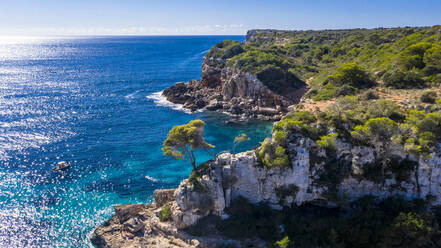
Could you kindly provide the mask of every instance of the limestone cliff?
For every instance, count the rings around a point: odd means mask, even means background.
[[[366,195],[372,195],[384,198],[394,195],[401,195],[409,199],[418,198],[430,198],[433,205],[441,205],[441,154],[437,153],[432,154],[431,158],[415,160],[399,149],[392,152],[398,166],[402,166],[406,163],[413,164],[413,168],[401,175],[388,173],[383,180],[375,180],[369,177],[367,168],[375,166],[377,152],[375,148],[364,146],[356,146],[339,141],[337,153],[333,158],[326,157],[326,151],[318,147],[316,143],[310,139],[299,135],[291,136],[288,147],[291,163],[290,168],[265,168],[258,163],[255,152],[251,151],[233,155],[228,153],[220,155],[216,161],[211,163],[209,172],[201,176],[200,183],[205,187],[204,191],[196,190],[193,184],[186,180],[181,183],[175,193],[176,200],[173,215],[175,224],[179,228],[184,228],[193,224],[202,217],[211,214],[226,217],[223,210],[230,205],[231,200],[240,196],[245,197],[253,203],[266,203],[274,209],[280,209],[284,206],[298,205],[309,203],[333,207],[340,201],[345,200],[349,202]],[[331,165],[338,165],[346,169],[337,181],[327,180],[328,173]]]
[[[233,155],[228,153],[221,154],[216,160],[206,163],[198,168],[198,177],[182,181],[177,189],[155,191],[155,203],[148,205],[125,205],[115,207],[115,216],[95,230],[92,241],[100,247],[215,247],[220,245],[233,244],[237,247],[246,247],[246,241],[231,240],[215,233],[208,237],[195,237],[185,231],[207,216],[217,216],[223,219],[229,218],[225,211],[235,198],[244,197],[253,203],[265,203],[277,210],[285,206],[300,205],[306,203],[323,206],[333,207],[344,201],[353,201],[365,195],[372,195],[382,198],[394,195],[400,195],[409,199],[418,198],[430,199],[432,205],[441,205],[441,153],[434,153],[428,158],[414,158],[398,148],[390,149],[396,165],[407,169],[395,174],[388,171],[382,179],[374,178],[370,174],[378,158],[378,147],[358,146],[338,140],[338,147],[334,155],[330,156],[311,139],[299,134],[292,134],[288,140],[288,152],[291,162],[289,168],[266,168],[259,163],[254,150]],[[159,212],[165,203],[171,208],[170,222],[160,222],[158,218]],[[252,240],[253,247],[265,247],[265,244],[257,240]],[[335,171],[333,165],[343,170]],[[204,224],[205,229],[211,224]]]

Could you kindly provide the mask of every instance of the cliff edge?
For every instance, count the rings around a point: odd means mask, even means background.
[[[319,147],[316,142],[302,135],[294,134],[288,138],[288,153],[291,161],[288,167],[279,167],[267,168],[260,163],[255,151],[249,151],[233,155],[228,153],[221,154],[216,161],[210,161],[199,166],[196,173],[188,179],[182,181],[177,189],[154,191],[155,203],[146,205],[124,205],[115,207],[115,215],[108,221],[96,229],[91,241],[99,247],[224,247],[228,245],[232,247],[267,247],[266,243],[258,239],[229,239],[216,231],[216,223],[230,217],[228,210],[234,200],[243,197],[255,204],[265,204],[275,210],[308,204],[329,208],[337,207],[343,201],[352,202],[364,196],[371,195],[382,199],[398,195],[408,199],[424,198],[429,199],[432,206],[441,205],[441,153],[433,153],[430,158],[417,158],[398,148],[390,151],[395,164],[403,169],[406,165],[406,171],[395,172],[387,171],[385,177],[380,180],[373,178],[368,168],[374,169],[375,163],[380,157],[376,154],[381,154],[378,147],[355,145],[339,140],[335,156],[329,158],[325,149]],[[160,217],[165,205],[170,212],[168,221],[160,221]],[[202,234],[194,235],[196,228],[207,229]],[[340,171],[334,170],[337,164]]]

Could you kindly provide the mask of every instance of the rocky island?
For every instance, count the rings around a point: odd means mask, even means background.
[[[193,110],[202,109],[226,112],[246,118],[265,118],[279,121],[274,124],[272,136],[264,140],[257,149],[237,154],[223,153],[195,168],[189,178],[181,182],[177,189],[155,190],[153,204],[115,206],[115,215],[94,231],[92,242],[99,247],[403,247],[440,247],[441,201],[441,103],[439,99],[441,79],[441,59],[440,26],[417,28],[371,29],[305,31],[252,30],[248,32],[246,43],[226,41],[213,47],[204,59],[201,81],[179,83],[163,92],[171,102],[180,103]]]

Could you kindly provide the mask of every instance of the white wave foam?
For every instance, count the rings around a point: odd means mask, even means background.
[[[148,99],[152,99],[156,105],[157,104],[159,106],[168,107],[174,110],[182,111],[186,113],[191,114],[192,112],[188,109],[184,108],[182,104],[176,104],[171,102],[167,100],[165,96],[162,95],[163,90],[159,92],[157,92],[150,94],[152,95],[147,96]],[[202,110],[198,110],[197,112],[202,112]]]
[[[125,96],[126,99],[131,99],[135,98],[136,94],[140,92],[140,90],[138,90],[134,92]]]
[[[147,175],[146,177],[145,175],[145,178],[153,182],[157,182],[160,181],[160,180],[153,177]]]

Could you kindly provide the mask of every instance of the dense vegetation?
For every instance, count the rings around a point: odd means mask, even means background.
[[[288,151],[289,143],[305,137],[309,138],[317,144],[309,147],[310,163],[311,168],[321,166],[314,183],[326,187],[327,191],[322,193],[322,197],[328,201],[338,205],[348,204],[346,196],[339,193],[338,188],[343,179],[351,176],[355,178],[368,180],[377,183],[382,184],[393,177],[396,183],[392,187],[400,188],[402,182],[410,182],[418,169],[419,159],[427,159],[431,157],[433,152],[439,152],[441,140],[441,101],[431,98],[437,96],[431,92],[423,92],[421,96],[421,102],[428,102],[424,99],[429,95],[431,104],[423,110],[401,107],[394,101],[369,97],[364,95],[339,97],[336,102],[325,111],[308,111],[296,110],[289,113],[280,121],[274,125],[272,138],[267,138],[256,150],[256,155],[259,163],[266,168],[278,167],[286,168],[291,166],[290,155]],[[351,164],[351,160],[337,156],[338,140],[357,146],[371,146],[374,150],[376,160],[361,167],[362,173],[355,173]],[[407,155],[404,159],[393,154],[393,150],[400,150]],[[325,150],[325,155],[319,152],[320,148]],[[292,191],[289,195],[295,195],[296,191]],[[419,189],[418,179],[415,186]],[[278,198],[283,199],[283,194]]]
[[[221,233],[230,238],[241,239],[257,237],[274,244],[274,247],[286,248],[291,247],[301,248],[318,247],[358,247],[362,248],[375,247],[441,247],[441,233],[439,229],[441,218],[439,209],[435,208],[428,211],[427,201],[419,199],[409,201],[399,197],[392,197],[382,200],[376,198],[372,196],[366,196],[343,208],[329,208],[313,206],[294,206],[279,212],[272,210],[264,204],[256,205],[250,204],[245,198],[239,198],[235,200],[227,211],[231,218],[222,221],[218,220],[217,228]]]
[[[420,28],[390,28],[339,30],[309,31],[291,31],[259,30],[244,43],[225,41],[214,46],[206,56],[211,59],[207,63],[238,68],[254,74],[271,89],[280,93],[287,93],[289,89],[301,87],[308,80],[312,88],[309,95],[316,100],[330,99],[337,96],[354,94],[360,89],[371,87],[377,82],[387,87],[396,88],[419,88],[441,84],[441,26]]]

